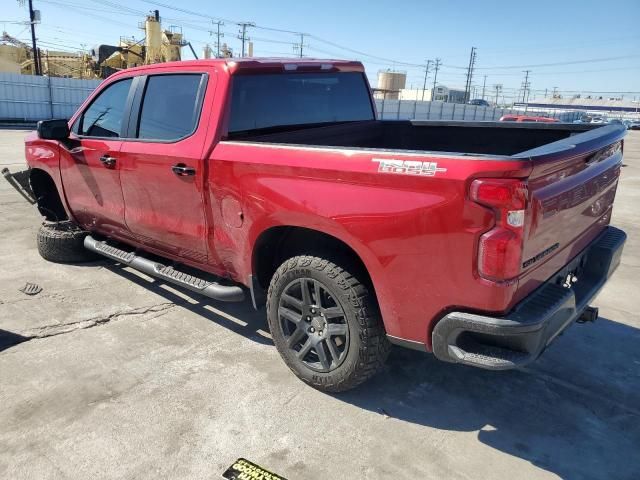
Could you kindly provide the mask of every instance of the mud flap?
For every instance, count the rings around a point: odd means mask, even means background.
[[[4,168],[1,173],[13,188],[18,191],[23,198],[32,205],[36,204],[36,199],[29,182],[30,169],[20,171],[12,174],[8,168]]]

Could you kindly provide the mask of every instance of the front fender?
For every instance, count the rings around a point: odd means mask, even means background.
[[[29,133],[25,138],[25,155],[26,161],[30,169],[38,169],[50,176],[54,183],[67,215],[72,220],[73,216],[68,206],[61,175],[60,166],[60,145],[58,141],[40,139],[35,131]]]

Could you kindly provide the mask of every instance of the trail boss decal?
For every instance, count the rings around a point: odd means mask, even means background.
[[[257,465],[243,458],[240,458],[223,473],[223,478],[231,480],[286,480],[285,478],[268,471]]]
[[[438,173],[443,173],[447,171],[447,168],[438,167],[436,162],[426,162],[409,160],[389,159],[384,159],[372,158],[372,162],[375,162],[379,163],[378,172],[384,173],[425,176],[434,176]]]

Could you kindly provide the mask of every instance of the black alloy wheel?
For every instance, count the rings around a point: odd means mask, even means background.
[[[347,354],[349,346],[349,330],[343,309],[325,285],[319,281],[311,278],[301,278],[293,281],[286,286],[280,298],[278,309],[278,317],[289,348],[294,351],[298,360],[314,371],[323,372],[328,372],[340,366]]]
[[[353,388],[371,377],[381,369],[390,349],[377,301],[370,282],[362,268],[347,259],[342,259],[337,262],[321,256],[301,255],[284,260],[271,279],[267,295],[267,316],[270,330],[275,346],[286,364],[302,381],[322,391],[329,392],[342,392]]]

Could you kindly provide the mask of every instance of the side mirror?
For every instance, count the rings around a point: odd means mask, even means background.
[[[53,120],[45,120],[37,122],[37,129],[38,137],[42,139],[53,140],[63,140],[69,138],[70,132],[68,125],[68,121],[63,119],[55,119]]]

